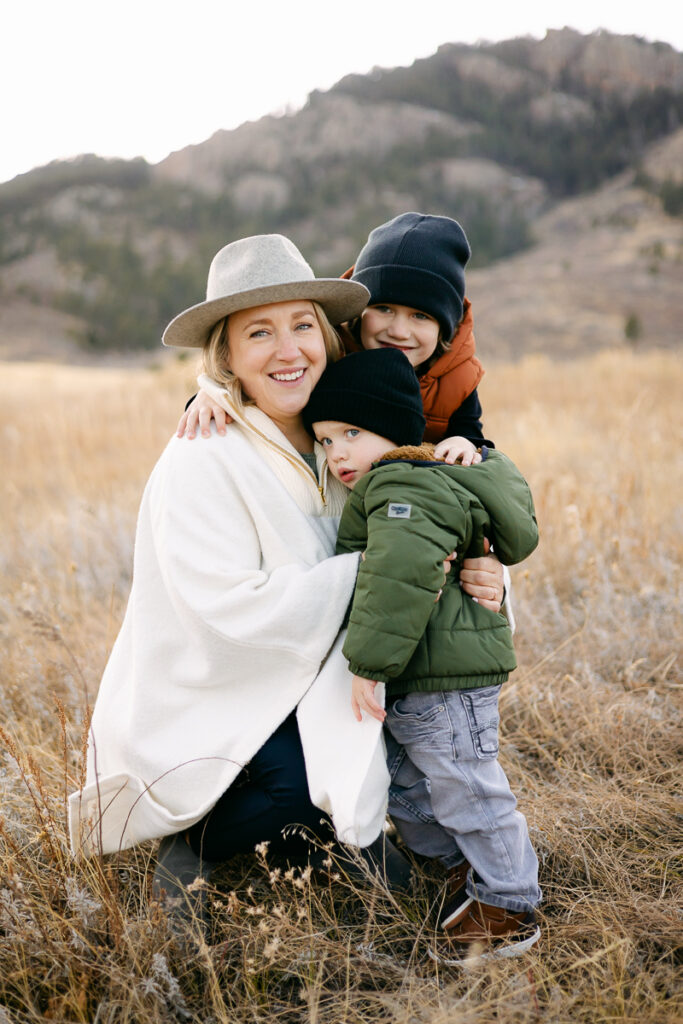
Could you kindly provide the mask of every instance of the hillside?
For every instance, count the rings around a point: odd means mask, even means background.
[[[566,29],[549,32],[543,40],[517,39],[497,44],[449,44],[412,66],[347,77],[326,93],[314,92],[301,112],[281,117],[265,117],[176,152],[157,165],[89,156],[40,168],[0,186],[0,358],[86,359],[156,349],[163,326],[177,310],[202,298],[209,257],[229,239],[261,231],[283,231],[296,241],[321,275],[345,271],[372,227],[406,208],[445,213],[463,222],[474,248],[467,292],[475,302],[479,344],[484,359],[541,351],[569,354],[599,346],[673,346],[679,340],[683,301],[677,282],[683,250],[683,56],[667,45],[601,32],[588,36]]]
[[[679,347],[681,341],[683,232],[682,221],[665,214],[658,199],[634,183],[634,174],[627,172],[587,195],[565,200],[553,206],[533,223],[536,245],[515,256],[469,274],[468,291],[476,309],[477,335],[483,353],[501,358],[515,358],[533,352],[544,352],[567,357],[607,348]],[[683,132],[679,132],[676,142],[683,142]]]

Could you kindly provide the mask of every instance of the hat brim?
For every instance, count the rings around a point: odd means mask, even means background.
[[[369,291],[365,286],[356,282],[333,278],[293,282],[252,289],[201,303],[189,308],[178,315],[167,325],[162,337],[162,344],[171,347],[203,347],[214,325],[229,314],[253,307],[299,299],[314,301],[321,305],[331,323],[337,325],[360,314],[369,302]]]

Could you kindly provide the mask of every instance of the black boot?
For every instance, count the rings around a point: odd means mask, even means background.
[[[325,848],[318,847],[309,854],[309,862],[314,869],[319,871],[339,869],[349,879],[360,882],[367,881],[369,875],[380,882],[389,891],[409,891],[412,881],[412,865],[407,859],[395,846],[389,837],[383,832],[372,844],[362,848],[342,845],[336,842]]]
[[[409,860],[400,852],[386,833],[381,833],[379,837],[367,847],[358,849],[358,853],[372,871],[378,874],[381,880],[389,890],[409,891],[413,881],[413,869]]]
[[[205,935],[208,925],[208,881],[214,865],[198,857],[190,847],[183,832],[164,837],[160,842],[152,887],[153,896],[163,905],[174,925],[180,925],[183,930],[197,925]]]

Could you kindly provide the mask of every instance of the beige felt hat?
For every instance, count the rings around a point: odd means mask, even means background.
[[[202,347],[214,325],[228,314],[251,307],[299,299],[315,301],[321,305],[331,323],[338,324],[359,315],[368,303],[369,292],[362,284],[337,278],[316,279],[312,269],[292,242],[282,235],[271,234],[247,237],[226,245],[214,256],[209,270],[206,301],[193,306],[176,316],[167,326],[161,339],[165,346]]]

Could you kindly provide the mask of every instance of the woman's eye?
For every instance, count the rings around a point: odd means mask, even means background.
[[[307,330],[311,328],[313,324],[309,322],[302,322],[296,325],[295,330]]]
[[[249,338],[259,338],[267,336],[267,331],[264,329],[257,329],[249,334]]]
[[[319,442],[323,447],[327,447],[331,445],[331,439],[327,437],[323,437]]]
[[[346,431],[346,436],[350,438],[352,438],[358,436],[360,432],[360,430],[356,428],[351,428]]]

